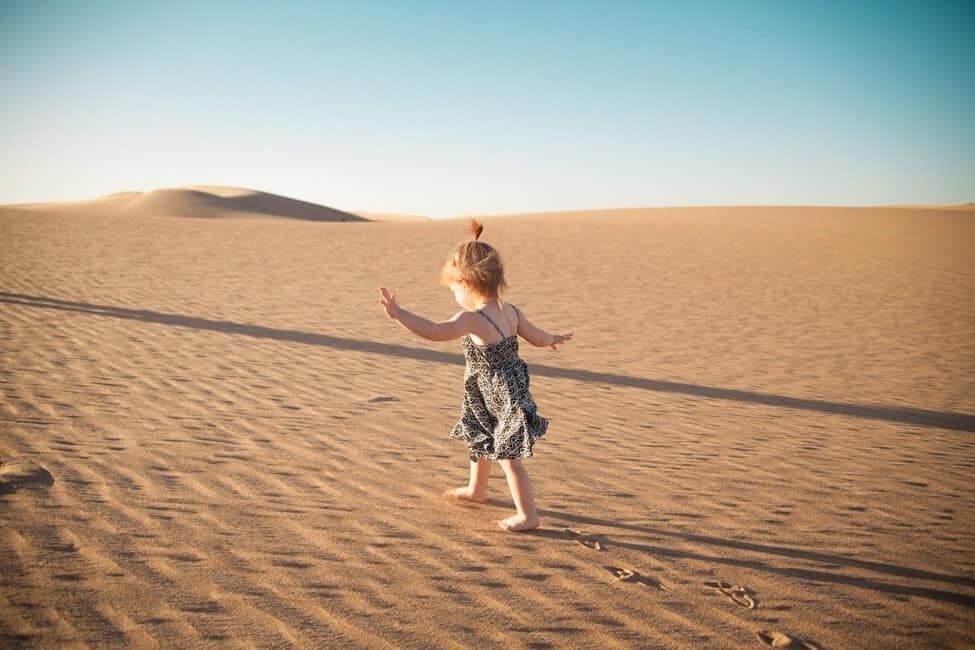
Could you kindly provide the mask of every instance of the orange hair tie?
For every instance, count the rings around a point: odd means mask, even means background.
[[[483,230],[483,225],[476,220],[471,218],[471,231],[474,237],[474,241],[477,241]]]

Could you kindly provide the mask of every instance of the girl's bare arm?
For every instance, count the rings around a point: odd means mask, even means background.
[[[407,329],[417,335],[433,341],[445,341],[459,338],[470,332],[469,312],[458,312],[450,320],[435,322],[400,308],[398,314],[395,318]]]
[[[522,310],[516,308],[518,319],[518,334],[532,345],[538,347],[550,346],[553,350],[557,349],[557,345],[564,343],[572,338],[573,333],[561,335],[557,334],[551,334],[531,323]]]
[[[424,338],[435,341],[445,341],[458,338],[470,332],[471,321],[470,313],[461,311],[448,320],[435,322],[408,311],[398,305],[395,300],[395,295],[388,292],[385,288],[380,287],[380,300],[389,318],[397,320],[408,330]]]

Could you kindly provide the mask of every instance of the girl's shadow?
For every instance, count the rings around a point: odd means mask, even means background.
[[[818,564],[829,564],[876,572],[883,575],[956,585],[975,589],[975,579],[969,577],[937,573],[915,568],[862,560],[831,554],[682,532],[671,531],[595,518],[547,509],[539,509],[543,526],[530,534],[536,537],[578,543],[597,552],[614,548],[633,550],[656,558],[667,557],[701,561],[713,565],[732,566],[816,582],[827,582],[874,590],[887,594],[914,596],[958,604],[971,608],[975,606],[975,596],[931,587],[898,584],[835,571],[830,572],[808,568],[773,565],[774,558],[791,558]],[[670,538],[704,546],[737,549],[764,556],[753,559],[745,559],[738,555],[709,554],[654,544],[614,540],[604,535],[563,527],[566,522],[641,533],[656,538]]]

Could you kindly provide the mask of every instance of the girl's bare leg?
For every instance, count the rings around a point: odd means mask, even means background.
[[[487,490],[491,461],[487,459],[482,458],[475,461],[471,461],[470,466],[470,478],[468,486],[448,490],[442,495],[448,499],[484,503],[487,499]]]
[[[499,460],[505,473],[509,488],[517,510],[517,514],[498,522],[499,526],[508,531],[518,532],[532,530],[538,527],[540,522],[535,504],[533,487],[529,476],[520,459]]]

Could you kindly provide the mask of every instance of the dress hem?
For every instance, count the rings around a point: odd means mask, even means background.
[[[519,460],[534,457],[533,451],[529,451],[529,452],[514,456],[506,457],[501,457],[495,454],[479,454],[469,453],[470,460],[475,461],[482,459],[493,461],[508,460]]]

